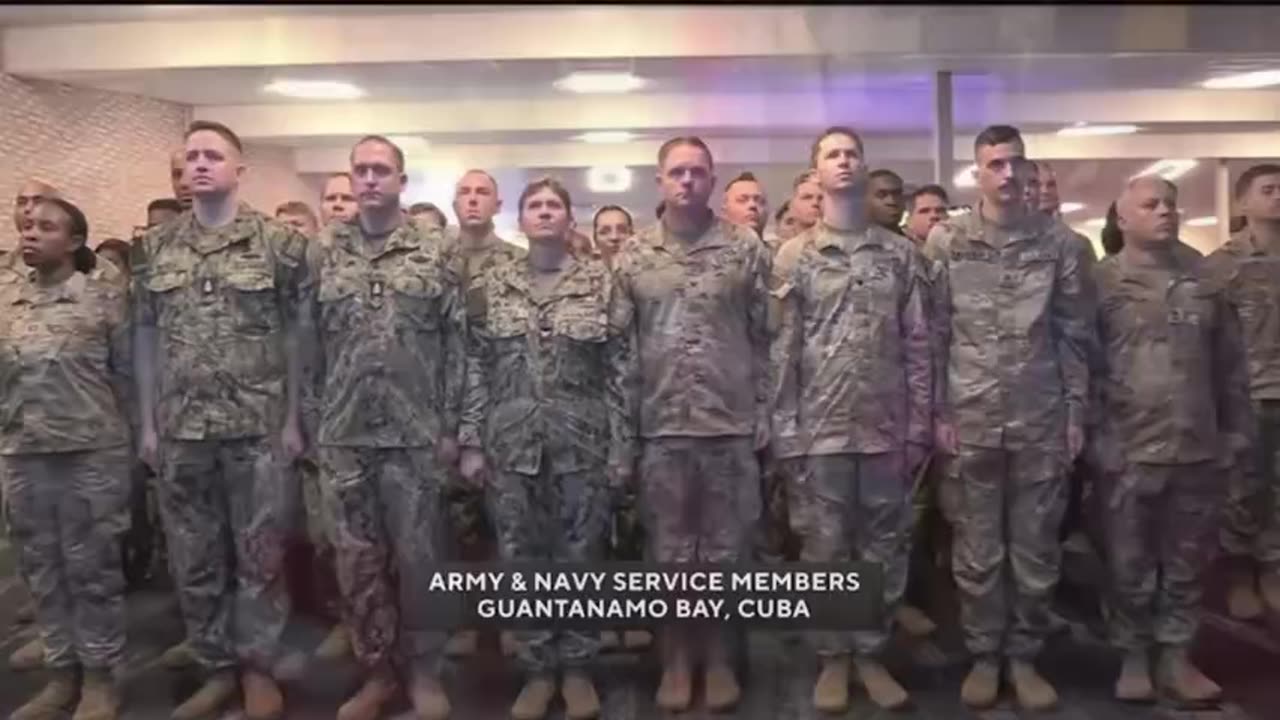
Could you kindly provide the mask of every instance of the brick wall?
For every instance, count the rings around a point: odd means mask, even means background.
[[[17,240],[10,216],[13,198],[26,177],[36,176],[49,181],[86,212],[91,226],[91,245],[106,237],[130,237],[133,226],[145,223],[145,207],[152,199],[171,196],[168,155],[178,146],[192,113],[189,106],[133,95],[82,88],[54,82],[22,79],[0,72],[0,206],[5,210],[0,221],[0,247],[13,247]],[[267,146],[248,146],[241,198],[269,215],[280,202],[301,198],[315,205],[314,193],[295,172],[292,150]]]

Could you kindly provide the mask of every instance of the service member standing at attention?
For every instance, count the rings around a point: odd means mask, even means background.
[[[1225,488],[1219,479],[1250,446],[1252,416],[1248,401],[1247,371],[1238,318],[1213,280],[1207,262],[1198,252],[1178,241],[1177,190],[1168,180],[1147,176],[1132,180],[1117,202],[1119,225],[1125,240],[1123,251],[1100,264],[1096,273],[1100,295],[1097,329],[1103,357],[1095,379],[1101,425],[1093,446],[1103,475],[1099,480],[1112,588],[1109,599],[1112,642],[1126,654],[1114,694],[1121,701],[1151,701],[1156,698],[1149,667],[1151,650],[1159,651],[1158,684],[1176,700],[1192,704],[1215,700],[1222,690],[1191,663],[1188,650],[1199,624],[1202,576],[1210,561]]]
[[[1256,620],[1263,615],[1263,600],[1272,613],[1280,616],[1280,165],[1266,164],[1251,167],[1238,178],[1234,194],[1247,222],[1244,228],[1210,256],[1210,263],[1223,283],[1242,323],[1249,370],[1249,384],[1257,425],[1257,451],[1248,457],[1232,480],[1221,544],[1232,566],[1228,602],[1230,614],[1242,620]]]
[[[746,558],[761,505],[756,452],[767,447],[769,435],[768,306],[769,252],[752,230],[718,219],[707,205],[715,181],[711,152],[700,138],[682,137],[667,141],[659,150],[657,182],[666,203],[662,220],[628,241],[615,261],[616,296],[612,324],[631,339],[635,350],[625,357],[627,383],[641,445],[638,474],[653,561],[732,563]],[[708,709],[721,710],[735,705],[740,693],[723,627],[709,627],[696,631],[667,631],[657,704],[674,712],[691,704],[693,650],[701,650],[706,663],[705,698]],[[626,474],[630,467],[622,464],[613,469]]]
[[[866,200],[868,177],[861,140],[852,129],[833,126],[816,139],[811,157],[824,193],[822,221],[801,235],[802,247],[791,270],[774,291],[781,323],[772,345],[771,360],[780,390],[773,417],[775,455],[783,461],[801,460],[805,467],[788,471],[788,504],[794,508],[802,541],[801,559],[811,562],[862,560],[883,566],[884,627],[852,633],[814,633],[822,668],[812,696],[817,710],[843,713],[848,705],[849,654],[870,697],[879,707],[895,709],[907,704],[908,695],[878,660],[889,640],[891,617],[906,587],[912,518],[909,478],[926,459],[933,441],[931,336],[926,311],[928,280],[924,259],[910,241],[869,220]]]
[[[357,214],[358,206],[352,185],[352,179],[347,172],[333,174],[328,177],[322,192],[320,209],[321,225],[327,225],[333,221],[351,222]]]
[[[399,201],[406,180],[403,151],[383,136],[368,136],[357,143],[351,151],[351,173],[360,207],[354,222],[329,224],[311,255],[312,273],[318,284],[315,320],[322,392],[317,440],[325,504],[333,524],[337,571],[355,655],[366,674],[363,687],[337,711],[339,720],[373,720],[398,689],[397,669],[407,676],[410,697],[419,720],[447,718],[451,707],[439,680],[444,634],[430,630],[422,606],[427,565],[441,557],[442,495],[448,469],[457,461],[456,435],[464,373],[464,312],[459,282],[446,257],[441,233],[404,220]]]
[[[191,184],[186,175],[186,153],[185,148],[178,148],[170,155],[170,176],[173,195],[180,205],[183,211],[188,210],[192,207],[193,199]]]
[[[593,218],[593,242],[600,257],[610,264],[620,248],[623,242],[634,233],[632,215],[624,208],[614,205],[608,205],[598,209]]]
[[[866,191],[867,212],[871,222],[899,235],[903,234],[902,227],[905,187],[902,177],[890,169],[879,169],[870,173]]]
[[[1088,381],[1087,356],[1093,325],[1083,298],[1079,262],[1069,230],[1059,222],[1027,213],[1023,187],[1027,171],[1022,138],[1013,126],[991,126],[978,135],[975,144],[976,178],[982,197],[971,214],[943,222],[932,230],[924,252],[935,262],[940,286],[935,295],[945,374],[942,378],[945,401],[936,423],[937,447],[958,464],[945,482],[956,482],[954,573],[961,600],[961,621],[967,647],[976,660],[961,689],[962,700],[971,707],[990,707],[998,696],[1002,658],[1009,658],[1009,677],[1020,704],[1031,710],[1055,706],[1057,691],[1035,670],[1034,661],[1044,643],[1048,603],[1058,578],[1060,558],[1058,532],[1066,500],[1066,474],[1082,448]]]
[[[759,238],[763,239],[764,229],[768,219],[768,201],[763,187],[754,174],[750,172],[743,172],[728,183],[725,188],[722,215],[724,219],[736,224],[747,226],[754,230]]]
[[[178,595],[192,652],[210,676],[202,688],[173,712],[177,720],[202,717],[218,710],[235,692],[237,666],[241,669],[245,711],[251,719],[280,717],[284,698],[270,672],[279,654],[281,634],[289,614],[282,551],[295,494],[287,467],[302,451],[299,393],[301,374],[297,328],[298,313],[310,291],[305,264],[306,238],[239,202],[237,189],[244,169],[240,139],[222,124],[200,121],[191,124],[186,137],[186,170],[194,195],[193,211],[144,235],[134,258],[137,381],[141,416],[140,457],[160,474],[158,489]]]
[[[5,389],[0,405],[5,421],[0,432],[0,466],[11,536],[17,549],[20,572],[34,595],[50,682],[40,693],[10,716],[16,720],[53,720],[77,705],[74,720],[115,720],[121,702],[111,673],[124,661],[125,637],[124,581],[117,542],[128,526],[131,455],[128,410],[133,396],[128,298],[119,283],[95,268],[95,256],[87,246],[88,226],[82,211],[62,199],[37,200],[21,240],[20,254],[25,264],[0,274],[0,381]]]
[[[621,339],[609,331],[608,313],[612,292],[611,274],[603,259],[574,256],[569,250],[570,195],[556,180],[542,179],[527,185],[519,199],[521,229],[531,246],[473,278],[467,301],[469,335],[466,394],[460,436],[463,474],[470,480],[487,477],[487,505],[495,525],[501,561],[599,562],[604,556],[604,538],[613,492],[605,477],[612,437],[629,431],[614,359]],[[510,713],[517,720],[542,719],[555,690],[555,672],[564,671],[562,691],[568,717],[577,720],[598,716],[601,704],[585,668],[600,649],[596,636],[580,632],[517,632],[517,655],[528,678]],[[486,454],[494,469],[483,473]]]

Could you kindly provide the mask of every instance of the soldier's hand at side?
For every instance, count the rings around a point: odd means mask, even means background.
[[[1075,423],[1069,423],[1067,429],[1067,447],[1070,462],[1074,463],[1076,459],[1080,456],[1084,446],[1084,429]]]
[[[460,457],[460,473],[464,479],[478,486],[482,484],[486,468],[486,464],[483,453],[479,449],[467,447],[461,450]]]
[[[153,472],[158,474],[160,470],[159,465],[159,460],[158,435],[154,429],[143,429],[139,441],[139,446],[138,455],[140,460],[150,468]]]
[[[281,433],[281,444],[285,460],[291,463],[301,456],[307,447],[299,423],[290,420],[285,425]]]
[[[949,455],[956,455],[958,452],[958,441],[954,425],[944,422],[940,422],[935,425],[935,435],[936,447],[939,451]]]
[[[446,467],[453,467],[460,461],[460,453],[458,444],[455,438],[447,437],[439,440],[437,451],[439,461]]]

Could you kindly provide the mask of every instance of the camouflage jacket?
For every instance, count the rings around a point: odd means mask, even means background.
[[[773,418],[775,454],[781,458],[811,455],[900,451],[908,441],[926,447],[932,446],[932,338],[926,313],[929,287],[925,260],[908,240],[874,225],[863,234],[841,233],[821,223],[802,234],[802,246],[787,280],[776,288],[778,329],[772,345],[771,360],[779,392]]]
[[[1246,227],[1208,257],[1209,270],[1224,288],[1227,301],[1235,308],[1242,327],[1243,340],[1246,352],[1250,393],[1253,400],[1280,400],[1280,255],[1269,254],[1256,243],[1250,230]]]
[[[99,268],[87,274],[77,272],[61,285],[46,287],[37,286],[33,269],[26,272],[6,271],[0,274],[0,301],[5,309],[0,318],[0,455],[65,452],[113,447],[130,443],[129,409],[132,401],[132,352],[128,301],[125,291]]]
[[[454,438],[457,430],[464,374],[465,310],[459,280],[449,263],[440,232],[406,222],[396,229],[376,252],[369,248],[358,221],[330,224],[310,257],[318,288],[314,317],[319,355],[316,362],[322,386],[317,438],[319,445],[365,447],[431,447],[442,437]]]
[[[635,435],[628,427],[615,356],[620,350],[620,336],[609,332],[608,315],[614,288],[610,272],[601,259],[567,256],[553,288],[544,296],[531,287],[526,251],[517,248],[501,250],[497,261],[474,279],[467,300],[469,334],[466,397],[460,440],[463,446],[484,447],[492,464],[505,470],[528,474],[538,474],[544,453],[556,473],[605,468],[615,437],[625,450]]]
[[[628,392],[633,398],[640,438],[675,437],[749,436],[768,430],[770,397],[768,316],[771,263],[769,251],[751,230],[716,218],[700,238],[688,245],[667,233],[662,222],[649,227],[627,241],[614,261],[617,295],[611,322],[617,331],[626,334],[634,356],[624,356]]]
[[[960,444],[1011,449],[1038,446],[1065,454],[1067,424],[1083,429],[1089,388],[1088,358],[1094,330],[1076,242],[1065,224],[1038,214],[1025,217],[1018,227],[1005,231],[984,220],[980,203],[972,213],[944,221],[932,229],[924,253],[937,264],[935,313],[945,374],[938,375],[946,401],[940,411],[942,421],[953,423]]]
[[[1119,470],[1123,462],[1186,464],[1216,459],[1227,465],[1250,444],[1252,422],[1239,321],[1220,289],[1213,282],[1204,259],[1192,248],[1180,244],[1174,247],[1172,267],[1139,266],[1124,252],[1098,263],[1095,276],[1099,293],[1097,331],[1103,353],[1096,382],[1101,421],[1099,437],[1105,442],[1103,465]]]
[[[183,440],[208,440],[258,437],[279,431],[285,421],[290,334],[314,291],[305,260],[307,240],[295,231],[242,204],[233,223],[213,231],[200,226],[191,210],[171,222],[148,231],[134,248],[133,266],[135,325],[157,330],[156,378],[156,425],[161,437]]]
[[[498,237],[495,233],[491,232],[479,246],[464,245],[458,226],[451,226],[446,230],[445,243],[447,251],[455,264],[456,271],[461,279],[464,292],[470,287],[471,278],[479,278],[491,267],[500,262],[507,259],[514,253],[524,252],[522,248]]]

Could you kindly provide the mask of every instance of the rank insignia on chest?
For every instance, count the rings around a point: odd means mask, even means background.
[[[208,278],[205,278],[202,284],[201,289],[202,293],[206,295],[210,295],[214,293],[215,287],[212,279]]]
[[[371,295],[374,297],[382,297],[384,290],[384,286],[382,280],[373,280],[371,287]]]

